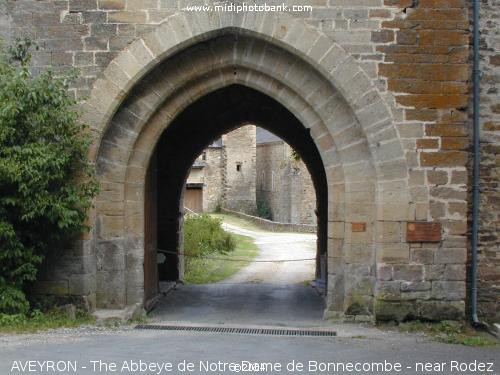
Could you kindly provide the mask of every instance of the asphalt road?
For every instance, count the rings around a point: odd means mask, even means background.
[[[499,374],[500,348],[477,348],[433,342],[423,335],[402,333],[356,324],[332,324],[322,320],[323,300],[313,288],[302,282],[286,283],[288,276],[282,278],[272,274],[276,270],[259,266],[242,271],[241,275],[217,284],[181,286],[164,297],[151,315],[152,323],[164,324],[215,325],[238,327],[268,326],[279,327],[317,327],[321,329],[336,330],[338,337],[299,337],[153,330],[137,330],[131,325],[114,329],[90,327],[57,330],[39,334],[21,335],[0,335],[0,375],[17,374],[209,374],[217,375],[260,374]],[[262,250],[259,257],[276,256],[299,256],[298,247],[291,246],[289,241],[278,241],[266,235],[256,240]],[[311,276],[311,267],[302,267],[301,275]],[[282,250],[272,253],[273,243]],[[297,250],[285,253],[289,247]]]
[[[186,285],[172,291],[160,301],[150,317],[157,322],[165,321],[228,324],[254,324],[309,327],[323,325],[327,323],[322,319],[324,308],[323,298],[311,287],[305,285],[267,284],[251,284],[216,283],[203,285]]]
[[[189,285],[179,286],[162,299],[150,316],[154,321],[211,323],[226,324],[253,324],[287,326],[319,326],[327,324],[322,318],[325,306],[323,299],[308,283],[314,278],[316,235],[293,233],[276,233],[244,229],[224,222],[225,229],[235,233],[253,237],[260,251],[254,262],[245,267],[233,276],[218,283],[199,285]],[[309,259],[313,260],[301,261],[281,262],[281,260]]]
[[[118,373],[123,374],[236,374],[240,372],[221,369],[218,361],[240,364],[242,360],[257,363],[266,371],[249,371],[248,374],[334,374],[338,373],[363,374],[494,374],[498,373],[499,348],[474,348],[429,342],[420,336],[394,333],[381,333],[373,337],[349,337],[327,338],[258,336],[226,334],[182,333],[163,331],[151,331],[119,330],[115,332],[89,333],[65,332],[35,339],[28,337],[8,341],[5,337],[0,337],[0,371],[2,375],[15,373],[106,374]],[[22,365],[29,361],[70,361],[78,367],[78,372],[44,372],[40,371],[26,372],[11,371],[15,364]],[[401,371],[382,371],[376,367],[366,371],[335,371],[333,367],[321,372],[319,367],[309,367],[309,361],[341,363],[345,365],[359,363],[365,366],[396,366],[401,363]],[[127,371],[131,361],[148,363],[168,362],[172,364],[172,371]],[[453,362],[470,364],[480,362],[491,367],[492,372],[452,371]],[[444,365],[443,371],[415,371],[418,362]],[[193,371],[180,371],[178,367],[185,361],[193,363]],[[305,365],[302,371],[288,367],[293,362]],[[206,371],[202,366],[207,360],[214,371]],[[118,371],[112,371],[109,366],[113,362]],[[265,363],[272,363],[273,368],[266,367]],[[276,370],[277,363],[281,366],[281,370]],[[127,367],[121,372],[125,362]]]

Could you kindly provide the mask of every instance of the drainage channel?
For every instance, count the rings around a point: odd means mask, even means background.
[[[140,324],[134,328],[140,330],[154,330],[177,331],[187,331],[209,333],[220,333],[250,335],[262,335],[285,336],[303,336],[326,337],[336,336],[336,332],[328,330],[300,329],[274,328],[262,328],[228,327],[206,326],[190,326],[168,325]]]

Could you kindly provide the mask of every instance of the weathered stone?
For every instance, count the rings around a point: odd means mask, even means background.
[[[395,265],[393,269],[393,276],[394,280],[415,281],[422,281],[424,277],[423,266],[419,265]]]
[[[424,248],[422,249],[411,249],[410,252],[410,261],[415,263],[422,264],[430,264],[434,263],[435,251],[434,249],[430,249]]]
[[[84,11],[88,10],[97,9],[97,0],[69,0],[69,9],[72,11]]]
[[[432,218],[438,219],[444,217],[445,217],[445,205],[443,202],[439,201],[431,200],[430,203],[430,214]]]
[[[373,296],[363,295],[351,294],[346,297],[344,304],[344,315],[373,315]]]
[[[465,234],[467,230],[467,222],[464,217],[463,219],[459,220],[441,220],[443,227],[443,228],[448,234],[453,235],[458,235]]]
[[[382,321],[404,321],[418,317],[416,306],[411,302],[390,302],[379,300],[375,300],[374,309],[375,315],[377,320]]]
[[[453,171],[451,175],[451,184],[458,184],[463,185],[461,184],[466,184],[468,179],[467,172],[465,171]]]
[[[116,10],[118,11],[112,11],[108,12],[108,22],[125,23],[145,23],[147,17],[146,12],[142,11],[122,11]]]
[[[375,294],[375,298],[388,301],[393,300],[400,300],[401,295],[400,290],[401,281],[378,281],[376,287]]]
[[[441,248],[436,251],[435,256],[436,256],[435,263],[438,264],[465,264],[466,259],[467,255],[465,248]]]
[[[418,310],[418,315],[423,319],[435,321],[439,321],[444,319],[453,320],[459,320],[464,317],[465,309],[465,305],[463,301],[420,301],[417,302]]]
[[[406,292],[412,292],[429,291],[431,288],[431,282],[426,281],[424,282],[408,282],[404,281],[406,282],[401,282],[401,291]]]
[[[105,23],[107,19],[107,13],[102,11],[97,11],[91,10],[93,11],[85,11],[81,12],[82,19],[83,23],[91,24],[94,23]]]
[[[387,281],[392,280],[392,267],[391,265],[379,264],[377,266],[377,278],[378,280]]]
[[[429,183],[435,185],[444,185],[448,183],[448,173],[445,171],[438,171],[434,170],[432,171],[428,171],[427,174],[427,178]]]
[[[98,0],[98,3],[99,9],[108,10],[121,10],[125,9],[126,4],[126,0]]]
[[[456,300],[463,300],[465,297],[465,282],[461,281],[432,281],[432,294],[433,298],[437,299]]]
[[[444,279],[449,280],[458,280],[462,281],[466,280],[466,266],[462,264],[455,265],[449,264],[445,267],[444,274]]]
[[[85,38],[85,50],[88,51],[104,50],[108,50],[108,39],[105,37],[89,37]]]
[[[459,190],[451,188],[445,187],[431,187],[430,190],[430,195],[433,197],[444,199],[448,199],[465,200],[467,196],[467,192],[463,190]]]
[[[377,261],[387,263],[404,263],[408,262],[409,258],[409,248],[408,244],[382,244],[377,246]]]
[[[413,292],[401,292],[401,299],[407,301],[417,301],[427,300],[431,299],[431,291],[417,291]]]

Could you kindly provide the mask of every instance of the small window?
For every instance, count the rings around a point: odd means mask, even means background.
[[[236,169],[239,173],[241,170],[242,164],[241,162],[237,162],[236,165]]]
[[[202,160],[205,161],[206,161],[206,152],[203,152],[202,155]]]

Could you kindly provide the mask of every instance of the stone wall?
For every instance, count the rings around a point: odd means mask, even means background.
[[[500,322],[500,241],[498,232],[500,227],[500,195],[499,191],[500,169],[500,96],[499,88],[500,82],[500,2],[496,0],[481,1],[481,31],[480,48],[482,77],[481,82],[481,161],[480,184],[479,243],[478,305],[479,315]]]
[[[268,205],[272,214],[272,220],[280,222],[290,222],[290,187],[289,180],[284,176],[287,163],[284,163],[285,157],[284,143],[280,142],[275,143],[261,144],[257,146],[257,202],[263,202]]]
[[[290,146],[283,142],[271,142],[257,145],[257,202],[263,202],[270,207],[273,216],[273,220],[284,223],[303,224],[316,224],[316,217],[315,213],[316,203],[316,197],[310,174],[302,161],[298,160],[293,160]]]
[[[303,0],[313,5],[312,11],[292,14],[314,28],[304,31],[297,22],[290,29],[316,36],[314,41],[288,33],[284,45],[294,45],[289,51],[305,50],[319,67],[331,66],[337,75],[329,78],[337,85],[361,125],[336,128],[337,124],[352,124],[349,112],[341,112],[328,127],[332,137],[320,126],[311,122],[311,133],[325,161],[331,165],[327,172],[329,181],[346,180],[345,191],[329,185],[329,290],[344,288],[349,298],[326,301],[331,307],[350,315],[371,314],[372,301],[377,317],[390,319],[459,317],[463,315],[466,289],[468,172],[470,135],[469,106],[470,48],[469,4],[464,0],[355,0],[349,1]],[[87,121],[108,119],[110,102],[122,99],[143,68],[164,48],[162,44],[133,43],[191,2],[186,0],[167,1],[149,0],[8,0],[0,3],[0,36],[30,36],[40,47],[33,55],[33,71],[50,66],[58,73],[77,66],[81,77],[72,85],[72,91],[80,101],[88,97],[92,90],[107,94]],[[498,40],[496,35],[498,0],[486,0],[482,3],[483,140],[480,278],[481,312],[490,314],[498,309],[498,140],[494,137],[498,132]],[[124,217],[117,215],[114,208],[125,199],[124,184],[106,181],[96,207],[101,214],[96,222],[97,246],[91,233],[84,244],[61,261],[63,265],[86,264],[82,269],[62,268],[49,281],[58,284],[57,292],[75,295],[96,295],[96,284],[105,286],[108,281],[96,276],[95,268],[105,268],[120,257]],[[440,222],[443,229],[441,242],[407,243],[406,221]],[[310,98],[320,86],[316,73],[298,77],[293,72],[287,77],[293,77],[302,98]],[[350,56],[349,63],[335,61],[336,53],[326,53],[333,42],[317,37],[317,29],[331,38]],[[97,267],[94,261],[100,235],[113,237],[117,254],[98,248]],[[289,31],[285,28],[275,30],[259,29],[269,40]],[[377,180],[373,189],[364,182],[354,184],[370,173],[376,173]],[[365,232],[353,232],[354,221],[372,223]],[[127,49],[126,57],[112,63],[104,78],[102,72],[118,54]],[[370,161],[372,169],[360,169],[356,157]],[[185,33],[174,28],[174,40],[186,40]],[[367,212],[377,202],[376,218]],[[337,145],[346,145],[336,155],[331,150]],[[269,53],[262,58],[277,62],[277,57]],[[122,283],[114,273],[116,269],[110,266],[110,276]],[[93,121],[96,133],[105,127]],[[132,101],[141,111],[146,112],[139,101]],[[109,156],[119,153],[108,145]],[[94,85],[97,78],[103,78],[100,88]],[[162,31],[162,42],[172,35]],[[270,92],[277,92],[271,83],[266,85]],[[398,159],[403,145],[404,161]],[[137,270],[137,292],[141,274]],[[342,212],[338,201],[346,202]],[[316,110],[334,110],[325,106]],[[346,261],[342,254],[352,254]],[[274,68],[262,65],[261,70]],[[150,96],[144,102],[154,102]]]
[[[296,184],[294,184],[295,189],[292,193],[292,199],[294,199],[297,215],[297,222],[299,223],[317,225],[316,205],[316,195],[312,179],[310,174],[302,160],[299,160],[294,163],[294,173]]]
[[[444,1],[438,0],[426,0],[415,2],[404,0],[385,0],[385,4],[394,6],[400,10],[393,19],[382,22],[382,30],[372,33],[372,40],[379,45],[375,48],[382,61],[378,65],[378,73],[394,96],[396,104],[400,110],[398,127],[410,169],[410,189],[414,218],[418,221],[440,221],[443,229],[443,240],[439,243],[413,243],[396,257],[387,257],[387,261],[379,263],[378,277],[380,281],[376,295],[379,315],[396,316],[419,316],[432,319],[438,315],[453,318],[460,315],[459,311],[463,311],[466,294],[465,279],[467,216],[467,172],[469,136],[467,112],[470,68],[469,63],[469,29],[468,4],[461,0]],[[397,223],[382,223],[381,232],[389,238],[392,234],[406,236],[404,230],[399,232]],[[404,300],[398,311],[391,311],[390,300]]]
[[[203,208],[204,212],[213,212],[218,206],[222,204],[224,189],[223,184],[225,177],[225,150],[221,147],[208,147],[204,152],[206,156],[204,171],[203,203]]]
[[[225,176],[224,189],[223,206],[231,210],[240,211],[247,213],[255,213],[256,207],[256,127],[253,125],[245,125],[222,136],[225,154]]]
[[[309,233],[317,234],[317,226],[308,224],[299,224],[285,223],[268,220],[263,218],[251,215],[236,211],[233,211],[222,207],[222,212],[247,220],[252,222],[258,226],[266,230],[274,232],[286,232]]]

